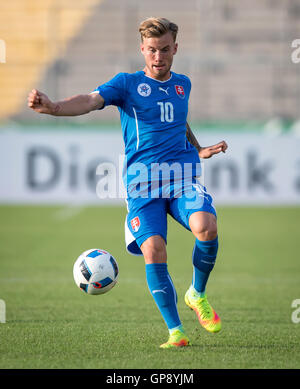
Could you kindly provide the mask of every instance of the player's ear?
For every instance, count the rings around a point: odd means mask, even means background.
[[[141,53],[144,54],[145,46],[144,47],[144,42],[141,42],[140,47]]]
[[[174,56],[177,52],[178,47],[178,43],[175,43],[174,48],[174,52],[173,54]]]

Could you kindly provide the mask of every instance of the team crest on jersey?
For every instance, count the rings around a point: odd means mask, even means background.
[[[179,85],[175,85],[176,92],[179,97],[183,99],[185,98],[185,94],[184,89],[183,87]]]
[[[135,217],[130,221],[131,225],[133,231],[136,232],[139,230],[140,226],[140,221],[139,217]]]
[[[150,85],[149,85],[145,83],[142,83],[138,85],[137,90],[140,95],[144,97],[148,97],[151,93],[151,89]]]

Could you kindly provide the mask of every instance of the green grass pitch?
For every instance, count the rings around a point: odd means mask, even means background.
[[[185,306],[183,298],[192,278],[191,254],[194,240],[192,234],[170,219],[168,235],[168,267],[178,293],[178,310],[184,326],[192,342],[192,347],[175,350],[163,350],[158,347],[168,338],[168,332],[146,285],[143,258],[130,256],[125,250],[124,229],[125,207],[89,207],[78,209],[57,207],[1,206],[0,213],[0,297],[6,304],[6,323],[0,323],[0,369],[80,369],[92,368],[99,369],[228,369],[298,369],[300,365],[300,325],[292,322],[292,302],[300,297],[300,208],[218,208],[218,219],[220,246],[218,257],[207,287],[209,300],[222,319],[223,329],[219,334],[209,334],[198,324],[195,313]],[[117,259],[119,266],[119,281],[111,291],[101,296],[87,296],[74,284],[72,273],[73,262],[83,250],[96,247],[108,250]]]

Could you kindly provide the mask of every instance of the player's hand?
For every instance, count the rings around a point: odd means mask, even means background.
[[[227,143],[224,141],[222,141],[215,145],[206,147],[201,147],[200,151],[199,152],[199,156],[200,158],[205,159],[209,158],[212,156],[221,152],[225,153],[225,152],[228,147]]]
[[[56,113],[55,112],[55,104],[49,99],[47,95],[35,89],[34,89],[29,93],[28,98],[28,107],[39,113],[50,114]]]

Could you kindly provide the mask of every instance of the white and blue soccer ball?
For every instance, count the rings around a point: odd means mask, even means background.
[[[95,295],[106,293],[115,286],[118,278],[118,264],[114,257],[107,251],[100,249],[91,249],[82,253],[75,262],[73,268],[73,274],[76,285],[83,291],[88,294]]]

